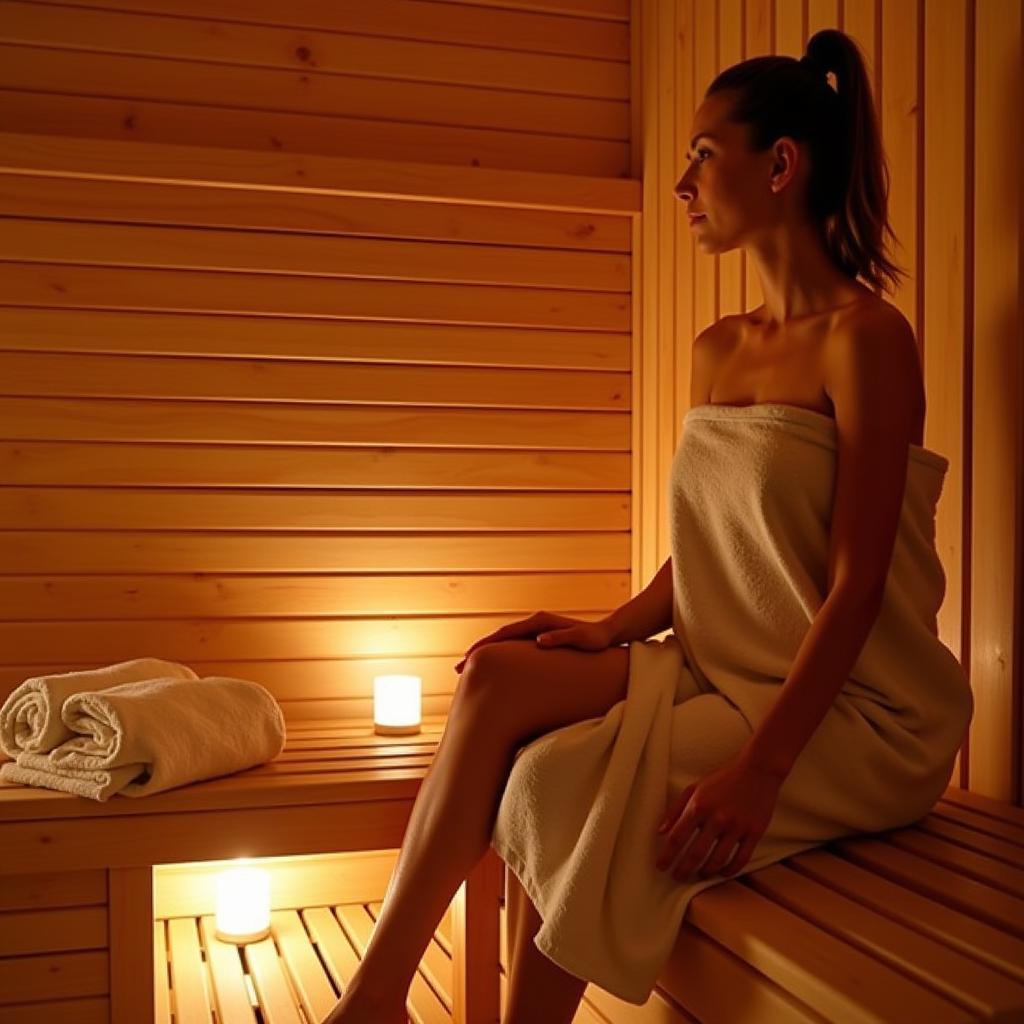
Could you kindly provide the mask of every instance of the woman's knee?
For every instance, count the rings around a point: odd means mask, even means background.
[[[585,652],[570,647],[538,649],[533,642],[516,639],[484,645],[470,654],[459,687],[459,705],[468,711],[485,709],[488,722],[500,721],[512,739],[524,740],[568,724],[602,715],[627,695],[630,651],[622,646],[599,652]]]

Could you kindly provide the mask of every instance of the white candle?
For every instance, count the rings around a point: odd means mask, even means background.
[[[385,735],[401,735],[419,733],[421,729],[421,678],[413,675],[385,675],[374,677],[374,722],[375,732]]]
[[[239,943],[258,941],[270,934],[270,879],[267,870],[250,867],[238,867],[220,872],[217,877],[216,926],[216,936],[224,941]]]

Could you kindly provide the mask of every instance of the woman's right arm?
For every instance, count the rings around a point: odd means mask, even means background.
[[[610,644],[614,646],[635,640],[645,640],[672,627],[673,623],[673,595],[672,562],[670,557],[645,589],[604,619],[611,633]]]

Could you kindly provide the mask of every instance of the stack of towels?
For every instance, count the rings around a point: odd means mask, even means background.
[[[225,677],[200,678],[187,666],[153,658],[140,658],[93,670],[30,678],[18,686],[0,709],[0,747],[14,760],[0,765],[0,779],[43,787],[104,801],[114,794],[137,797],[246,769],[276,758],[285,745],[284,715],[271,693],[255,682]]]

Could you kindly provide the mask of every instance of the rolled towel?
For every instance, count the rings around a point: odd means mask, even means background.
[[[145,657],[114,664],[103,668],[30,678],[16,687],[0,709],[0,745],[8,756],[15,758],[23,751],[38,753],[48,752],[74,735],[61,718],[63,702],[73,694],[100,690],[126,683],[158,678],[198,679],[197,674],[185,665],[149,657]]]
[[[222,676],[191,680],[167,678],[128,683],[98,692],[75,693],[65,701],[61,717],[75,735],[38,760],[19,757],[18,763],[0,766],[0,777],[14,781],[28,781],[28,773],[33,773],[31,783],[104,800],[115,793],[134,797],[145,796],[182,785],[232,773],[272,760],[284,749],[285,725],[280,707],[267,689],[254,682]]]

